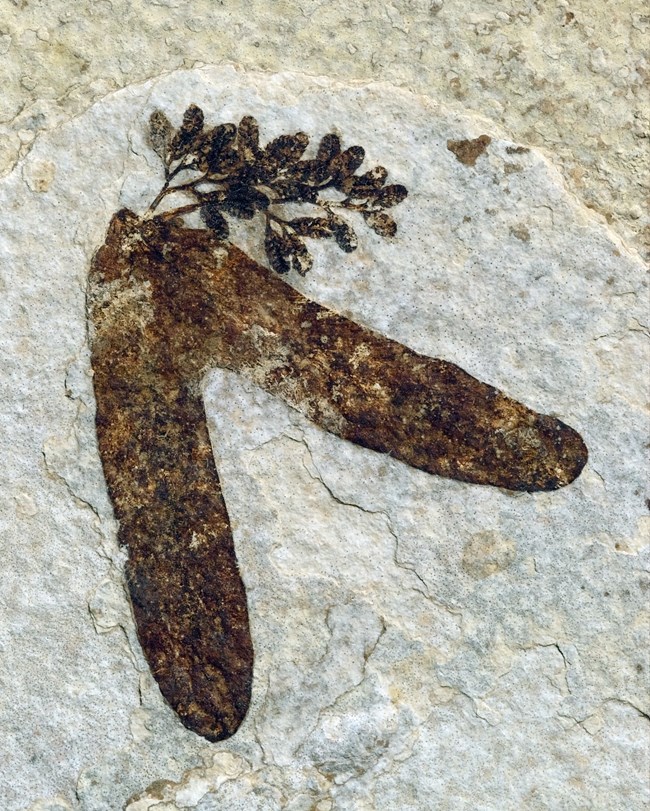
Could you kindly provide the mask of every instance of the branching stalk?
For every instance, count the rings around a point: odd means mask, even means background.
[[[259,144],[259,128],[252,116],[245,116],[238,126],[227,123],[205,130],[203,112],[194,104],[185,111],[181,127],[175,131],[162,112],[153,113],[149,140],[165,164],[165,182],[144,216],[151,217],[164,199],[174,193],[190,195],[195,201],[155,215],[167,221],[199,210],[204,223],[221,240],[229,237],[228,217],[251,219],[258,213],[264,213],[266,227],[264,244],[270,266],[281,274],[293,269],[304,276],[313,263],[303,239],[332,238],[346,252],[356,250],[357,239],[353,229],[335,210],[342,210],[362,215],[368,225],[381,236],[393,236],[397,227],[393,219],[382,211],[401,202],[408,193],[402,185],[385,185],[387,173],[383,167],[376,167],[362,175],[355,174],[364,160],[364,150],[356,145],[342,151],[340,138],[332,132],[322,138],[315,158],[303,159],[309,139],[304,133],[280,136],[262,148]],[[322,210],[318,216],[287,219],[269,209],[289,203],[314,205]],[[173,182],[183,171],[199,172],[197,177],[177,185]],[[322,194],[329,189],[339,194],[341,199],[323,199]],[[207,192],[198,188],[204,184],[212,186]]]

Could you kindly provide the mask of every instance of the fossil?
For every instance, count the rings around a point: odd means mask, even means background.
[[[303,158],[309,142],[305,133],[281,136],[262,148],[254,118],[206,129],[202,110],[191,104],[176,131],[161,112],[151,117],[150,141],[165,166],[165,185],[143,217],[124,209],[113,215],[105,242],[92,260],[87,297],[96,401],[96,429],[105,477],[119,527],[119,542],[127,548],[126,578],[140,643],[162,693],[186,727],[214,742],[233,735],[246,715],[251,693],[253,658],[245,590],[238,569],[231,530],[208,435],[199,383],[213,366],[236,371],[282,399],[327,431],[428,472],[472,483],[526,491],[554,490],[576,479],[588,458],[581,436],[558,419],[536,413],[445,360],[425,357],[304,297],[280,277],[291,271],[305,275],[312,266],[307,240],[333,239],[343,251],[354,251],[358,239],[349,220],[355,217],[386,238],[394,238],[398,226],[388,211],[407,197],[404,186],[387,183],[387,170],[378,166],[358,175],[365,153],[359,145],[343,149],[338,135],[327,134],[312,158]],[[230,218],[260,219],[269,268],[257,263],[228,240]],[[308,217],[283,214],[286,203],[309,205]],[[198,211],[205,228],[189,228],[182,217]],[[172,195],[183,195],[184,203],[168,208]]]

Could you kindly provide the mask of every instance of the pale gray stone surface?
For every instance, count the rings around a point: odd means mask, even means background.
[[[649,13],[645,0],[616,0],[616,4],[589,0],[471,0],[396,0],[360,3],[347,0],[272,0],[52,0],[4,0],[0,5],[0,176],[7,172],[30,150],[36,135],[74,117],[114,90],[180,68],[234,62],[248,69],[273,72],[292,70],[354,82],[384,81],[491,119],[515,140],[543,149],[562,173],[565,183],[588,206],[602,215],[633,247],[650,249],[650,217],[646,206],[650,176]]]
[[[485,119],[456,112],[385,84],[349,87],[322,79],[208,68],[176,73],[108,96],[80,117],[37,139],[26,156],[0,184],[0,317],[2,328],[0,517],[4,576],[0,584],[0,727],[4,742],[0,794],[6,811],[223,809],[317,811],[388,809],[643,809],[648,795],[648,517],[645,467],[648,329],[644,267],[609,229],[565,190],[560,173],[537,151],[520,151]],[[555,414],[583,433],[591,458],[579,481],[557,493],[518,495],[432,477],[323,433],[283,404],[229,373],[214,371],[204,382],[215,453],[248,592],[256,659],[253,705],[235,738],[213,746],[184,729],[162,700],[137,644],[122,580],[122,561],[96,447],[84,307],[85,274],[113,212],[125,204],[141,212],[161,185],[161,167],[143,137],[149,113],[160,106],[176,123],[189,101],[199,103],[213,123],[255,113],[267,138],[300,128],[317,137],[333,128],[368,151],[367,164],[383,163],[411,195],[396,211],[399,236],[387,243],[360,226],[360,249],[349,256],[328,245],[314,245],[315,265],[310,277],[289,281],[315,299],[424,353],[446,358],[539,411]],[[464,165],[446,148],[446,141],[485,133],[494,139],[473,168]],[[256,229],[240,228],[234,237],[255,258],[262,259]]]

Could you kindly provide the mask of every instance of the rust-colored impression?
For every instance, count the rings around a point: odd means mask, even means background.
[[[587,450],[579,434],[559,420],[536,413],[446,361],[425,357],[304,297],[277,275],[290,270],[308,272],[304,238],[334,238],[344,251],[351,249],[357,237],[327,198],[323,216],[289,220],[273,212],[280,195],[309,196],[292,182],[339,190],[343,210],[360,214],[376,232],[391,238],[397,226],[382,210],[406,197],[402,186],[385,186],[385,169],[356,176],[359,153],[350,161],[334,136],[326,136],[311,163],[301,158],[304,139],[282,142],[273,163],[259,146],[252,118],[243,119],[243,148],[235,126],[205,131],[193,105],[184,116],[185,131],[173,134],[161,118],[152,117],[154,143],[166,157],[166,183],[157,202],[173,191],[174,161],[190,163],[212,187],[195,189],[194,200],[181,208],[141,217],[125,209],[113,216],[105,242],[93,259],[88,289],[98,442],[108,489],[119,524],[119,542],[128,548],[126,574],[139,640],[162,693],[186,727],[214,742],[234,734],[246,714],[251,694],[253,659],[245,590],[238,570],[230,525],[209,440],[199,386],[205,373],[214,366],[236,371],[281,398],[324,429],[357,444],[392,456],[421,470],[467,482],[532,492],[557,489],[576,479],[587,460]],[[224,239],[228,216],[245,216],[266,217],[265,245],[272,270],[259,264]],[[178,215],[198,209],[207,229],[187,228]],[[212,167],[199,168],[196,154],[213,147]],[[317,180],[291,180],[301,173]]]
[[[456,157],[458,161],[468,166],[474,166],[479,157],[484,153],[491,142],[491,138],[486,135],[481,135],[475,139],[451,140],[447,140],[447,147]]]

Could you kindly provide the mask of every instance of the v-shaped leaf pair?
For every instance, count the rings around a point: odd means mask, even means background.
[[[327,431],[427,472],[468,482],[526,491],[555,490],[578,476],[587,459],[587,449],[578,433],[557,419],[535,413],[451,363],[423,356],[304,297],[279,277],[209,230],[191,229],[167,216],[142,219],[125,209],[113,217],[105,243],[92,261],[88,293],[99,447],[108,488],[119,524],[119,539],[129,550],[126,574],[140,642],[162,693],[187,727],[214,742],[234,734],[246,714],[251,694],[253,659],[245,591],[238,570],[231,531],[210,444],[200,390],[203,374],[214,366],[236,371],[283,399]]]

